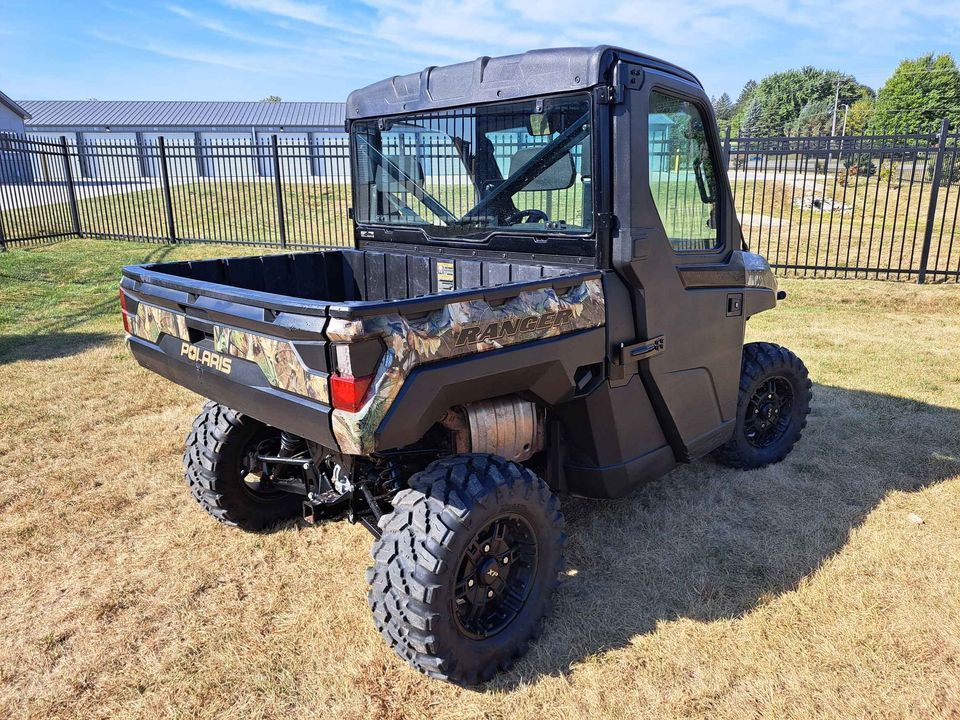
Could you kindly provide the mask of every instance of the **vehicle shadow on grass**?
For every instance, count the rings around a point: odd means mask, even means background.
[[[101,332],[48,332],[50,333],[30,334],[0,335],[0,365],[12,363],[23,360],[46,360],[73,356],[99,345],[116,339],[116,334]]]
[[[42,321],[37,328],[28,333],[8,334],[0,334],[0,365],[12,363],[21,360],[46,360],[72,356],[115,339],[118,334],[100,331],[77,331],[73,329],[86,323],[97,320],[115,312],[119,315],[119,301],[113,297],[67,315]],[[118,318],[117,325],[121,324]]]
[[[510,689],[522,680],[567,673],[571,664],[597,653],[627,645],[634,637],[654,631],[658,622],[686,618],[704,622],[738,617],[790,590],[844,546],[850,533],[891,491],[915,491],[960,473],[960,411],[893,396],[815,385],[811,417],[800,443],[782,464],[750,472],[730,470],[706,459],[679,469],[619,502],[570,499],[563,503],[567,521],[567,575],[560,586],[553,613],[532,651],[513,671],[490,684],[489,689]]]

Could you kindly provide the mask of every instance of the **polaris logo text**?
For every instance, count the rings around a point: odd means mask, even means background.
[[[203,350],[189,343],[182,343],[181,348],[180,355],[185,356],[190,360],[206,366],[229,375],[232,368],[232,359],[228,357],[207,350]]]
[[[483,343],[498,340],[503,338],[546,330],[564,325],[572,319],[573,311],[569,309],[565,309],[558,312],[548,312],[538,316],[530,316],[520,319],[513,319],[490,323],[484,326],[477,325],[462,328],[457,335],[455,345],[459,347],[472,343]]]

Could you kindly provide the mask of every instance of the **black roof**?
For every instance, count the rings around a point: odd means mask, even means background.
[[[347,119],[373,117],[438,108],[458,106],[586,89],[604,81],[606,73],[614,61],[620,58],[677,76],[702,87],[695,75],[675,65],[644,54],[610,46],[599,46],[591,48],[579,47],[534,50],[520,54],[493,58],[484,56],[473,61],[441,67],[429,67],[418,73],[388,78],[352,92],[347,98]]]

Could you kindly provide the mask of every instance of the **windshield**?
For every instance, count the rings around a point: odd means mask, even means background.
[[[591,117],[589,95],[578,95],[507,103],[356,122],[353,127],[356,174],[355,216],[358,223],[421,226],[430,236],[480,239],[496,231],[585,234],[592,229],[592,203],[590,148]]]

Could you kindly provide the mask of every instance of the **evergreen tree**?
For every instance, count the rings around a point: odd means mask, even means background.
[[[736,104],[736,108],[739,109],[745,108],[747,102],[748,103],[757,87],[757,82],[751,79],[746,82],[738,98]]]
[[[723,93],[717,98],[713,98],[712,102],[716,116],[718,120],[728,120],[732,117],[734,110],[734,104],[727,93]]]
[[[789,124],[788,128],[793,133],[816,136],[823,135],[829,135],[832,127],[834,103],[832,99],[809,100],[801,110],[796,120]],[[839,134],[840,129],[839,124],[837,130]]]
[[[763,109],[759,100],[755,97],[748,102],[743,114],[740,124],[740,134],[746,136],[757,135],[759,130],[760,123],[762,119]]]
[[[724,133],[729,126],[730,128],[730,122],[734,114],[735,107],[733,102],[727,93],[723,93],[719,97],[711,99],[720,132]]]

